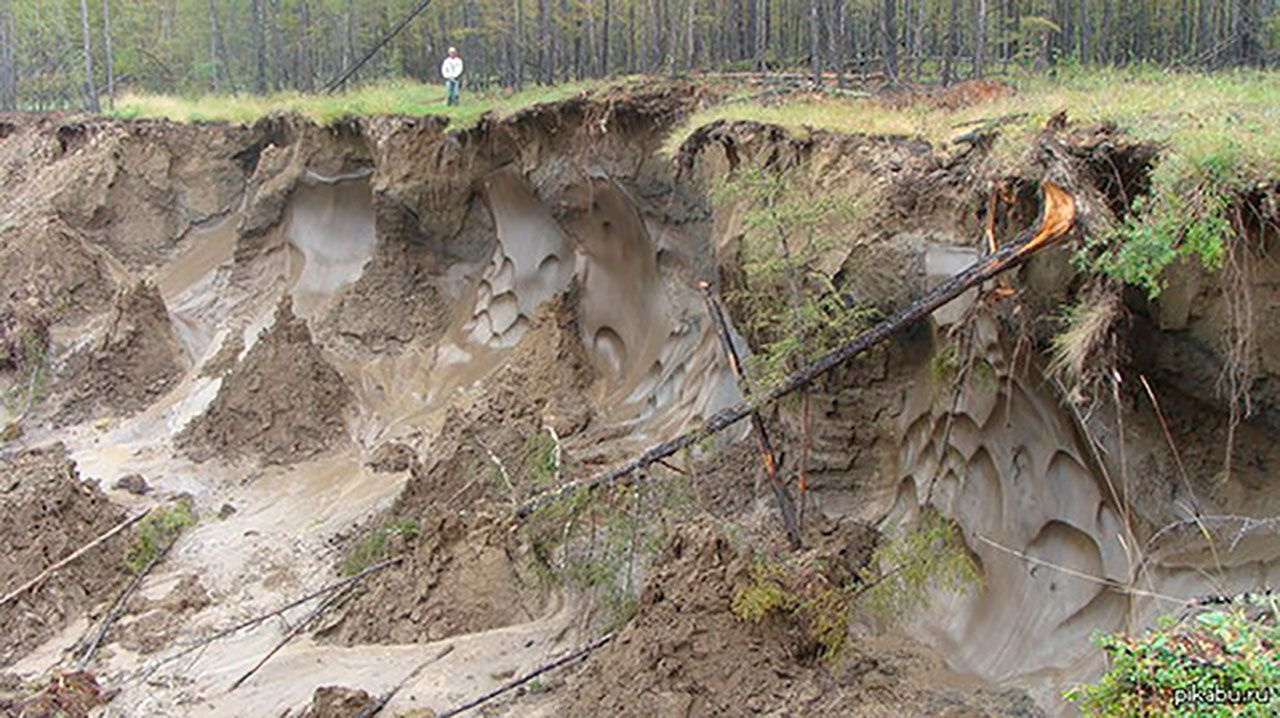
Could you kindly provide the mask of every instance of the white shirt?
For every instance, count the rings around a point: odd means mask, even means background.
[[[456,79],[463,73],[463,63],[460,57],[446,57],[441,66],[441,74],[446,79]]]

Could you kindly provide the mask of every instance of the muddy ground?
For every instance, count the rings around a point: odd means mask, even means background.
[[[824,660],[793,621],[747,621],[731,607],[757,564],[788,553],[748,427],[735,427],[595,494],[573,493],[519,519],[519,507],[568,481],[586,479],[694,426],[743,397],[722,356],[696,281],[708,280],[726,297],[737,340],[748,350],[761,341],[739,301],[746,199],[712,192],[723,179],[748,168],[787,169],[808,192],[872,197],[820,268],[850,300],[887,314],[981,256],[985,226],[1006,238],[1036,223],[1042,178],[1070,189],[1083,209],[1076,235],[1112,223],[1142,187],[1158,152],[1109,127],[1069,122],[1046,130],[1015,169],[993,166],[985,139],[934,147],[918,138],[854,136],[723,121],[692,131],[675,158],[658,154],[668,132],[717,93],[689,83],[601,91],[453,131],[434,118],[366,117],[324,127],[278,115],[248,126],[28,117],[16,119],[0,143],[8,197],[0,201],[1,535],[12,550],[0,559],[0,587],[5,593],[138,511],[193,500],[195,521],[127,600],[84,676],[74,673],[78,647],[131,580],[122,558],[142,529],[128,529],[0,609],[9,631],[0,642],[5,706],[106,703],[104,715],[350,715],[384,697],[386,715],[419,715],[461,704],[608,632],[612,642],[481,709],[495,715],[1034,715],[1063,713],[1060,691],[1100,669],[1088,635],[1148,621],[1161,606],[1067,575],[1028,570],[1018,551],[1103,579],[1128,580],[1133,566],[1115,537],[1152,545],[1143,585],[1180,596],[1250,587],[1280,578],[1276,541],[1250,532],[1209,581],[1211,556],[1193,530],[1157,532],[1192,502],[1206,515],[1275,515],[1280,504],[1268,467],[1280,462],[1276,433],[1276,185],[1239,199],[1257,213],[1238,283],[1186,266],[1156,303],[1078,272],[1068,247],[1048,250],[993,292],[974,292],[811,386],[806,419],[795,401],[764,410],[787,476],[798,468],[805,429],[805,561],[841,568],[835,584],[865,582],[872,550],[925,510],[952,517],[983,581],[891,621],[852,605],[846,653]],[[1111,369],[1135,379],[1090,404],[1046,375],[1053,312],[1082,296],[1117,308],[1085,379]],[[1253,414],[1242,418],[1209,381],[1247,358]],[[1245,295],[1256,331],[1247,346],[1222,342]],[[991,83],[930,99],[970,105],[1009,90]],[[354,574],[359,581],[247,626],[235,627]],[[1012,202],[989,204],[997,179]],[[1231,474],[1223,472],[1227,435],[1234,443]],[[290,637],[258,671],[253,665]]]

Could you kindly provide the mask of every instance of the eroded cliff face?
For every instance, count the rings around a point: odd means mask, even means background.
[[[1014,297],[975,291],[934,315],[929,323],[842,369],[815,388],[810,476],[815,505],[829,516],[873,519],[888,529],[930,505],[957,520],[985,579],[980,590],[940,599],[926,615],[911,622],[911,633],[938,649],[954,670],[1028,690],[1045,709],[1060,711],[1060,691],[1102,670],[1101,658],[1088,643],[1092,632],[1137,629],[1193,597],[1253,590],[1274,584],[1280,574],[1280,543],[1267,519],[1280,508],[1274,477],[1277,458],[1271,394],[1277,345],[1269,338],[1280,317],[1276,296],[1277,196],[1271,183],[1235,199],[1247,229],[1226,273],[1176,266],[1169,289],[1155,302],[1080,273],[1070,263],[1074,245],[1051,250],[1020,271]],[[892,308],[980,259],[987,186],[980,155],[945,155],[897,138],[850,138],[817,133],[800,140],[775,128],[740,124],[705,127],[685,147],[715,174],[750,164],[799,163],[818,192],[830,181],[876,188],[885,201],[854,226],[838,274],[856,300]],[[1008,237],[1035,220],[1034,197],[1025,192],[1030,180],[1049,175],[1070,186],[1085,206],[1084,228],[1109,226],[1143,188],[1156,152],[1105,127],[1069,127],[1027,151],[1033,169],[1011,180],[1015,199],[992,218],[998,236]],[[1061,308],[1079,300],[1108,307],[1109,323],[1090,360],[1109,372],[1106,380],[1084,391],[1051,370],[1050,338],[1062,329]],[[796,411],[783,408],[777,420],[796,437],[802,423]],[[718,217],[721,239],[733,230],[731,206]]]
[[[561,650],[599,615],[587,599],[549,588],[538,576],[545,548],[509,527],[512,505],[548,486],[518,479],[536,437],[554,438],[556,462],[539,481],[586,477],[690,426],[742,397],[722,358],[695,281],[708,280],[729,294],[741,277],[742,204],[709,198],[718,179],[749,167],[791,167],[813,192],[838,191],[873,198],[822,267],[853,302],[890,311],[979,257],[992,168],[983,143],[949,149],[906,138],[791,133],[751,123],[718,123],[693,132],[675,159],[657,153],[667,133],[706,98],[697,86],[677,84],[612,91],[536,107],[455,133],[436,118],[365,118],[323,127],[286,115],[244,126],[6,118],[0,149],[9,194],[0,204],[3,347],[48,337],[47,380],[29,392],[29,360],[0,362],[11,401],[1,418],[22,428],[2,449],[8,472],[29,448],[60,439],[80,472],[105,487],[138,472],[155,488],[150,499],[108,493],[129,506],[189,493],[210,518],[184,538],[147,594],[148,607],[198,576],[208,600],[182,614],[193,635],[269,609],[324,582],[358,537],[394,519],[414,518],[424,538],[391,538],[404,561],[374,576],[320,627],[321,641],[295,643],[234,694],[224,687],[276,639],[268,630],[218,641],[164,688],[126,688],[114,702],[125,713],[155,706],[245,715],[299,709],[317,686],[334,683],[382,692],[428,658],[433,667],[390,706],[446,708]],[[1280,540],[1226,521],[1210,525],[1231,550],[1206,546],[1187,514],[1267,517],[1280,513],[1271,466],[1276,466],[1276,186],[1241,199],[1258,214],[1235,270],[1217,275],[1185,267],[1157,303],[1115,293],[1113,393],[1066,392],[1045,371],[1051,311],[1097,289],[1071,266],[1067,247],[1040,256],[1010,281],[1014,297],[975,291],[923,324],[827,376],[812,388],[809,530],[874,521],[887,533],[929,504],[957,520],[985,579],[977,591],[942,597],[907,628],[933,650],[897,643],[875,679],[846,665],[835,679],[865,712],[904,699],[922,714],[948,704],[998,712],[1032,710],[1017,689],[1057,712],[1059,690],[1098,669],[1089,633],[1138,625],[1167,607],[1150,595],[1185,597],[1276,583]],[[717,579],[704,587],[670,569],[657,552],[636,561],[636,582],[655,576],[622,646],[599,655],[568,688],[533,701],[550,715],[601,699],[589,675],[642,670],[669,704],[707,715],[726,701],[828,714],[831,675],[812,665],[779,679],[773,648],[732,678],[692,668],[664,674],[638,646],[652,640],[687,662],[696,627],[664,619],[663,595],[681,596],[723,631],[744,630],[715,644],[748,651],[770,637],[732,619],[722,604],[745,560],[697,529],[692,565]],[[1154,153],[1105,127],[1048,130],[1010,184],[1014,199],[992,219],[1001,238],[1036,221],[1038,180],[1050,176],[1081,197],[1085,227],[1111,222],[1141,185]],[[777,539],[749,444],[739,430],[695,451],[690,509],[741,525],[758,541]],[[97,611],[110,596],[76,596],[51,607],[36,593],[23,605],[65,633],[34,654],[25,643],[0,650],[12,672],[35,676],[77,638],[70,612]],[[119,645],[96,667],[107,684],[125,684],[174,647],[139,612],[125,612]],[[785,446],[801,434],[801,418],[786,405],[768,414]],[[1247,416],[1215,387],[1224,366],[1253,401]],[[940,661],[957,675],[944,691],[920,682]],[[1146,592],[1125,594],[1038,561]],[[626,687],[609,701],[639,711]],[[1234,449],[1229,474],[1223,471],[1228,432]],[[751,323],[730,300],[737,326]]]

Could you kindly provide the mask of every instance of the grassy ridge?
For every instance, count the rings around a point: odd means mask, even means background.
[[[462,103],[452,107],[445,104],[445,92],[442,85],[425,84],[408,80],[393,80],[366,85],[350,91],[328,95],[284,92],[267,95],[229,94],[188,97],[128,93],[117,99],[115,108],[107,113],[117,116],[166,118],[178,122],[211,121],[251,122],[274,112],[285,111],[299,112],[320,123],[329,123],[345,116],[390,115],[439,115],[451,118],[451,127],[471,126],[484,112],[493,111],[501,115],[529,105],[566,98],[591,87],[588,83],[574,83],[545,87],[535,87],[519,92],[504,91],[462,92]]]
[[[1280,72],[1244,71],[1217,73],[1184,73],[1154,69],[1117,69],[1063,70],[1053,77],[1038,75],[1013,80],[1015,94],[958,110],[939,109],[922,101],[898,110],[872,98],[818,97],[781,104],[765,104],[749,101],[720,104],[695,114],[670,137],[666,150],[673,151],[691,130],[718,119],[749,120],[777,124],[802,132],[807,128],[823,128],[845,132],[919,136],[938,144],[966,131],[958,126],[988,118],[1024,113],[1027,117],[1005,126],[997,156],[1011,156],[1026,146],[1025,142],[1055,112],[1065,109],[1073,120],[1112,120],[1139,138],[1167,145],[1195,165],[1212,156],[1230,155],[1258,175],[1272,175],[1280,164],[1280,134],[1273,130],[1280,122]]]

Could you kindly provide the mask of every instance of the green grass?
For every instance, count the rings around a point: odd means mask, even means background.
[[[126,551],[123,564],[133,573],[141,572],[159,553],[168,549],[177,539],[183,530],[195,524],[197,520],[191,501],[187,499],[182,499],[172,506],[155,509],[140,521],[134,536]]]
[[[119,98],[110,114],[122,117],[166,118],[177,122],[220,121],[248,123],[275,112],[288,111],[300,113],[319,123],[326,124],[347,116],[392,115],[438,115],[450,118],[452,127],[465,127],[474,124],[483,113],[493,111],[500,116],[530,105],[567,98],[595,86],[591,83],[574,83],[545,87],[534,86],[519,92],[497,90],[481,92],[463,91],[461,104],[451,107],[446,105],[443,85],[425,84],[409,80],[390,80],[362,86],[350,91],[330,95],[283,92],[268,95],[226,94],[192,97],[128,93]]]
[[[415,518],[401,517],[389,521],[381,527],[368,532],[350,548],[344,557],[339,569],[341,576],[348,577],[358,574],[386,557],[389,540],[394,536],[399,536],[407,542],[415,541],[421,534],[421,525]]]
[[[1028,117],[1006,126],[997,154],[1022,151],[1027,140],[1056,112],[1065,109],[1074,120],[1109,120],[1130,131],[1135,137],[1165,144],[1197,166],[1206,158],[1237,153],[1242,165],[1259,175],[1273,174],[1280,163],[1280,134],[1270,130],[1280,121],[1280,71],[1238,71],[1215,73],[1172,72],[1163,69],[1095,69],[1065,69],[1052,78],[1042,75],[1014,78],[1015,94],[951,112],[919,102],[904,109],[893,109],[874,99],[843,97],[814,98],[776,105],[742,102],[717,105],[694,114],[668,138],[666,150],[672,153],[692,130],[717,119],[750,120],[781,125],[804,134],[808,128],[823,128],[845,132],[918,136],[936,143],[947,141],[969,129],[957,125],[1024,112]]]

